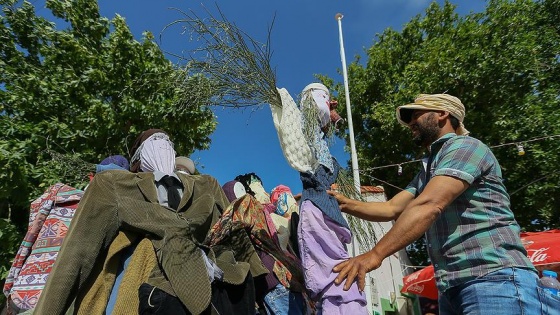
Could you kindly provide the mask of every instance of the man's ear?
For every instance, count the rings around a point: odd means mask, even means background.
[[[448,120],[449,117],[450,119],[450,113],[446,111],[438,111],[437,114],[437,119],[439,127],[442,128],[447,124]]]
[[[450,113],[446,111],[440,111],[436,112],[438,113],[438,120],[442,121],[448,118],[449,118]]]

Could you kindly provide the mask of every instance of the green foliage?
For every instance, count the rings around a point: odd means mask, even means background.
[[[0,219],[0,243],[5,244],[8,250],[0,252],[0,280],[4,279],[8,276],[9,267],[8,268],[5,266],[9,266],[14,258],[17,250],[17,246],[21,243],[21,236],[18,232],[16,226],[12,224],[9,220],[5,219]]]
[[[59,181],[82,189],[87,182],[87,172],[94,170],[94,165],[108,155],[121,154],[128,156],[127,147],[141,131],[151,128],[165,129],[174,141],[176,152],[187,156],[197,149],[208,149],[210,141],[208,136],[215,130],[216,120],[208,106],[212,91],[208,80],[199,76],[191,76],[188,68],[173,65],[154,42],[152,33],[145,33],[141,41],[135,40],[123,17],[117,16],[110,20],[100,16],[97,1],[79,0],[47,0],[46,5],[54,17],[48,20],[36,14],[34,6],[26,1],[0,0],[0,131],[0,165],[7,165],[0,174],[0,217],[6,217],[7,209],[12,208],[12,219],[20,231],[27,221],[29,203],[51,185]],[[11,244],[0,243],[1,253],[7,253]]]
[[[13,260],[16,254],[18,246],[21,242],[22,238],[22,234],[18,230],[16,226],[6,219],[0,219],[0,244],[2,244],[2,249],[0,252],[0,284],[3,286],[4,281],[8,275],[9,270]],[[0,305],[2,305],[6,298],[3,294],[0,294]]]
[[[527,0],[489,0],[485,12],[459,16],[450,2],[440,6],[434,1],[422,16],[417,16],[407,23],[400,32],[389,29],[378,35],[375,44],[367,50],[367,63],[357,60],[349,65],[349,82],[352,105],[355,138],[362,176],[362,184],[384,184],[381,180],[402,187],[406,186],[420,166],[416,163],[403,164],[403,174],[399,177],[396,166],[380,167],[418,159],[423,153],[412,143],[409,131],[398,124],[395,117],[395,107],[411,102],[420,93],[447,93],[459,97],[465,105],[467,112],[465,124],[473,136],[492,146],[560,134],[559,118],[560,98],[560,0],[531,1]],[[529,231],[560,227],[560,175],[559,168],[560,144],[558,137],[523,143],[527,154],[518,157],[516,147],[511,145],[498,147],[493,150],[501,164],[508,189],[512,198],[512,208],[522,228]],[[336,88],[340,96],[340,102],[345,105],[343,86],[339,83]],[[398,191],[390,186],[384,185],[391,196]]]

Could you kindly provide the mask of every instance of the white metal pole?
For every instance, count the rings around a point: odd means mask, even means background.
[[[337,13],[335,18],[338,22],[339,36],[340,48],[340,52],[342,64],[344,82],[346,105],[348,120],[348,125],[350,141],[351,157],[352,168],[353,174],[354,184],[359,195],[361,191],[360,183],[358,162],[356,150],[355,145],[351,108],[349,88],[348,83],[347,68],[346,64],[342,30],[342,25],[341,21],[343,17],[342,13]]]
[[[335,18],[338,22],[340,49],[341,60],[342,64],[345,94],[347,114],[348,118],[348,125],[350,141],[351,159],[354,183],[357,193],[361,195],[361,188],[357,155],[355,144],[350,97],[346,62],[341,21],[344,16],[340,13],[336,13]],[[367,304],[368,313],[372,314],[374,300],[372,302],[371,285],[371,279],[368,272],[365,277],[365,292],[368,303]],[[359,254],[356,237],[353,236],[350,248],[350,256],[356,256]]]

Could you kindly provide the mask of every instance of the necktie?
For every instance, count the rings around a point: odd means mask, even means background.
[[[168,201],[168,205],[170,208],[177,209],[179,205],[181,199],[180,196],[178,189],[182,189],[182,186],[179,180],[174,177],[169,175],[164,175],[160,181],[166,188],[167,190]]]

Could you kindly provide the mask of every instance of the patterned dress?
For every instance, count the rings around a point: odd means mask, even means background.
[[[3,288],[3,292],[8,298],[11,309],[16,312],[27,310],[35,307],[58,255],[62,243],[65,237],[79,202],[83,195],[83,191],[58,182],[46,190],[43,195],[31,203],[28,230],[14,260]]]

